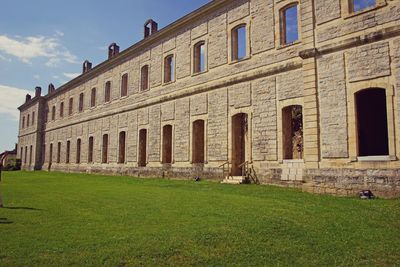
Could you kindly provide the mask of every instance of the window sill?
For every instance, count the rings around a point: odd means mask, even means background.
[[[150,91],[149,87],[148,89],[142,90],[137,91],[140,93],[144,93]]]
[[[362,162],[378,162],[391,161],[395,161],[397,157],[393,156],[385,155],[387,156],[365,156],[357,157],[357,161]]]
[[[204,74],[208,72],[208,70],[205,70],[201,72],[196,72],[191,74],[192,77]]]
[[[172,84],[176,82],[176,80],[172,80],[168,82],[163,82],[163,86],[166,86]]]
[[[277,50],[284,49],[288,47],[294,46],[302,43],[300,42],[302,41],[298,40],[296,41],[295,41],[291,43],[284,44],[280,44],[277,48]]]
[[[246,57],[239,59],[232,60],[227,64],[230,65],[235,64],[241,62],[246,61],[252,58],[250,57],[252,56],[246,56]]]
[[[128,98],[128,95],[124,96],[120,96],[120,99],[124,99]]]

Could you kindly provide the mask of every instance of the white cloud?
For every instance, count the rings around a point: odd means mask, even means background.
[[[56,30],[55,32],[55,36],[60,36],[60,37],[64,36],[64,33],[62,31]]]
[[[19,112],[17,108],[24,103],[26,94],[30,93],[32,93],[27,90],[22,89],[3,85],[0,85],[0,92],[2,103],[0,106],[0,113],[3,113],[9,115],[15,120],[19,120]]]
[[[31,60],[37,58],[47,58],[46,66],[53,67],[62,62],[74,63],[78,63],[77,57],[70,52],[67,48],[62,45],[60,39],[57,37],[61,37],[60,33],[56,34],[56,37],[34,36],[24,37],[26,38],[19,37],[11,38],[5,35],[0,35],[0,52],[13,56],[25,63],[31,63]]]
[[[0,60],[5,60],[3,61],[11,62],[11,59],[7,58],[0,54]]]
[[[64,76],[70,79],[73,79],[79,76],[81,73],[63,73]]]
[[[33,76],[35,78],[33,79],[39,80],[40,79],[40,75],[37,75],[37,74]]]

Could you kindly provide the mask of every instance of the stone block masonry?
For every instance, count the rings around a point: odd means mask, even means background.
[[[369,189],[380,197],[400,197],[399,181],[400,157],[399,119],[400,61],[400,2],[391,0],[372,1],[365,9],[355,11],[351,1],[327,0],[243,0],[237,1],[221,0],[211,2],[162,29],[153,21],[149,21],[146,38],[124,51],[109,51],[112,56],[100,65],[89,68],[91,62],[86,62],[85,73],[58,88],[49,85],[49,93],[42,95],[38,86],[34,97],[27,96],[24,104],[20,108],[20,123],[18,137],[18,154],[24,170],[39,170],[125,174],[139,176],[175,177],[191,179],[195,176],[212,179],[223,179],[225,175],[241,175],[241,163],[246,162],[252,167],[262,183],[298,187],[308,192],[355,196],[359,190]],[[228,162],[230,167],[227,174],[220,166]],[[293,29],[297,30],[297,37],[288,36]],[[142,73],[142,67],[148,65],[148,73]],[[106,87],[110,88],[108,101],[106,95]]]

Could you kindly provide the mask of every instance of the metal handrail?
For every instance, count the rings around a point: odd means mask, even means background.
[[[231,162],[227,161],[218,167],[221,168],[222,166],[223,172],[223,178],[225,179],[226,176],[230,176],[230,163]],[[227,164],[227,175],[225,175],[226,171],[225,172],[225,167]]]

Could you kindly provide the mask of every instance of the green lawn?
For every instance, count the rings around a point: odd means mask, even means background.
[[[67,265],[88,266],[158,266],[163,265],[238,266],[359,266],[363,265],[392,266],[400,263],[400,200],[382,200],[364,201],[354,198],[341,198],[313,195],[296,190],[265,186],[244,185],[238,186],[224,185],[213,182],[202,182],[147,179],[137,179],[128,177],[36,172],[5,172],[0,187],[6,208],[0,210],[0,266],[63,266]]]

